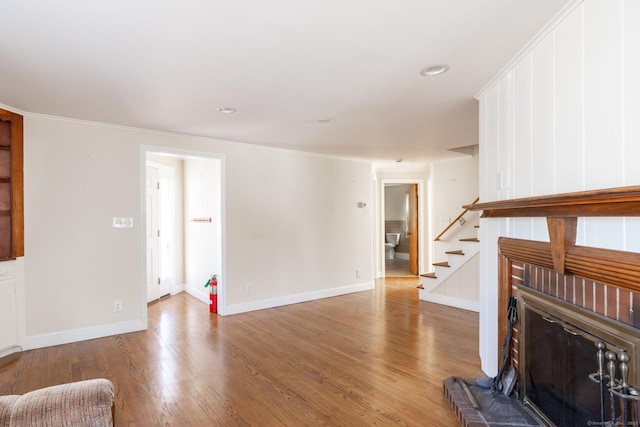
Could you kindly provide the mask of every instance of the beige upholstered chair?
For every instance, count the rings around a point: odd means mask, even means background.
[[[21,395],[0,396],[0,426],[23,427],[88,426],[102,427],[113,426],[113,413],[114,391],[113,385],[108,379],[93,379],[49,387],[37,390]]]

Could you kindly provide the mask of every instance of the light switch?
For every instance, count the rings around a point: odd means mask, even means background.
[[[114,217],[112,223],[112,227],[115,228],[133,228],[133,218],[131,217]]]

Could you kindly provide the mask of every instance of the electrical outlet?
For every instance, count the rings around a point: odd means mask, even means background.
[[[114,312],[121,312],[122,310],[122,302],[119,300],[114,300]]]
[[[251,293],[251,288],[252,288],[251,284],[247,283],[246,285],[245,283],[245,292],[247,295]]]
[[[355,271],[356,277],[357,278],[361,277],[360,276],[360,272],[361,271],[357,270]]]

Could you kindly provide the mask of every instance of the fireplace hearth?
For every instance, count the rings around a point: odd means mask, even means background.
[[[462,426],[467,427],[531,427],[540,426],[539,422],[521,403],[515,396],[508,397],[502,394],[493,395],[491,389],[479,387],[473,379],[466,379],[451,377],[443,381],[444,393]],[[460,383],[466,384],[475,401],[472,403]]]

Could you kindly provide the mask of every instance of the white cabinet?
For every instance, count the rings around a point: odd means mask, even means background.
[[[0,262],[0,356],[2,355],[2,351],[18,345],[18,327],[17,316],[18,312],[17,307],[15,269],[15,262],[7,261],[9,262]]]

